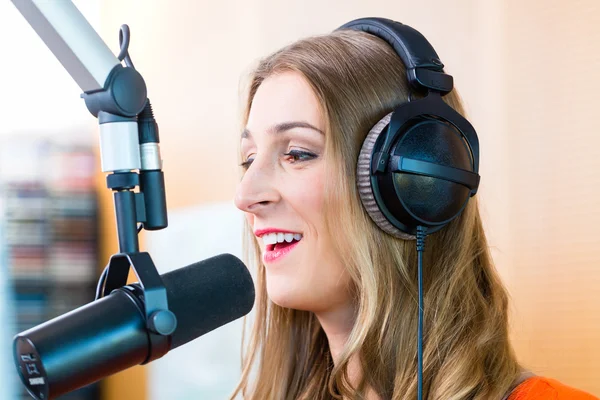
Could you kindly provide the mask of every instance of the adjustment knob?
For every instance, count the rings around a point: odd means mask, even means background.
[[[149,319],[148,324],[148,328],[154,332],[159,334],[165,336],[171,335],[175,330],[177,326],[177,320],[175,314],[168,310],[160,310],[152,313]]]

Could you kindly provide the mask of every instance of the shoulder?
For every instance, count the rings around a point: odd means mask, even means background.
[[[548,399],[557,400],[599,400],[598,398],[588,393],[567,386],[553,379],[536,376],[526,380],[518,386],[509,397],[508,400],[544,400]]]

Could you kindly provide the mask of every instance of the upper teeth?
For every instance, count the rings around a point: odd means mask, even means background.
[[[294,239],[298,241],[302,238],[302,234],[296,233],[295,234],[289,233],[283,233],[280,232],[276,233],[272,233],[266,234],[262,236],[263,243],[266,245],[286,242],[292,242]]]

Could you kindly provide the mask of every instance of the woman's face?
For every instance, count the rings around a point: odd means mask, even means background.
[[[283,307],[319,312],[330,311],[350,303],[349,287],[350,279],[338,256],[332,250],[332,238],[325,232],[325,220],[323,216],[325,171],[325,122],[319,108],[319,103],[310,86],[299,73],[287,72],[269,76],[259,87],[253,100],[245,130],[242,134],[241,149],[246,171],[237,189],[235,200],[236,206],[245,212],[246,218],[258,241],[266,271],[268,295],[273,302]]]

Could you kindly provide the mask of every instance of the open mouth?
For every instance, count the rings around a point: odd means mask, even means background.
[[[262,240],[265,247],[265,251],[262,256],[264,264],[272,265],[283,258],[288,254],[294,250],[303,237],[302,233],[278,232],[272,232],[261,236]]]
[[[266,245],[266,249],[267,251],[271,251],[280,250],[290,246],[300,241],[302,239],[298,240],[294,239],[290,242],[284,242],[272,244],[268,244]]]

